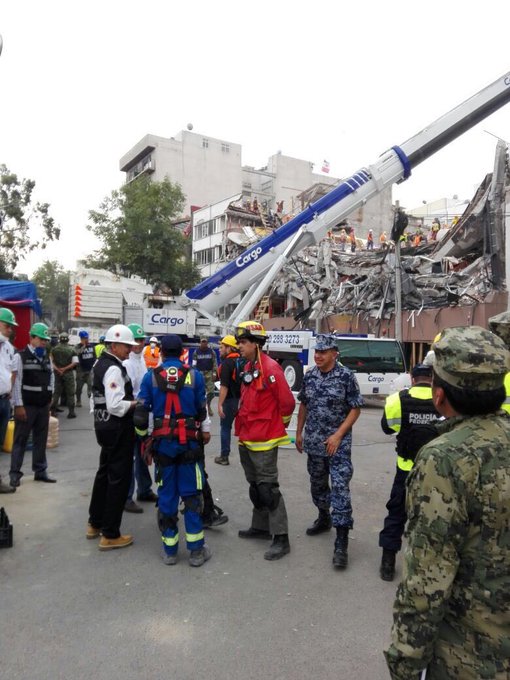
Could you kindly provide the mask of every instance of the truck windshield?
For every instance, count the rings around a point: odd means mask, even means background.
[[[339,352],[339,360],[345,366],[358,373],[401,373],[405,371],[405,364],[401,348],[398,342],[394,341],[385,341],[366,339],[359,339],[355,340],[351,339],[337,338],[336,342]]]

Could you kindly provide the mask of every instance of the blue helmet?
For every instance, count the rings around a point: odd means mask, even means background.
[[[79,338],[87,338],[89,337],[89,333],[87,331],[83,330],[79,331]]]
[[[106,337],[105,335],[101,335],[99,338],[99,342],[103,343],[105,341]]]

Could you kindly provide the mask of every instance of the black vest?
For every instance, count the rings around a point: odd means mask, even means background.
[[[96,360],[94,348],[91,344],[86,346],[80,346],[77,351],[79,359],[80,367],[83,372],[90,372]]]
[[[401,426],[399,434],[397,436],[397,451],[398,455],[405,459],[414,461],[417,454],[421,447],[436,437],[438,433],[434,426],[440,417],[434,406],[432,398],[428,399],[419,399],[410,395],[408,389],[404,389],[399,392],[401,407]]]
[[[23,366],[22,385],[21,389],[23,405],[36,406],[46,406],[52,400],[52,393],[50,389],[51,373],[51,365],[47,354],[41,359],[36,356],[27,346],[25,349],[19,352]]]
[[[214,350],[210,348],[203,350],[197,348],[192,358],[196,361],[196,369],[202,372],[208,371],[212,371],[214,366],[213,362],[213,358]]]
[[[122,417],[114,416],[107,411],[106,405],[105,388],[103,382],[105,374],[111,366],[117,366],[121,371],[124,384],[124,399],[131,401],[134,399],[133,394],[133,386],[126,370],[121,361],[106,351],[104,351],[95,364],[93,368],[93,376],[92,387],[94,407],[94,426],[97,431],[109,431],[120,430],[127,426],[132,428],[133,412],[129,411],[126,415]]]

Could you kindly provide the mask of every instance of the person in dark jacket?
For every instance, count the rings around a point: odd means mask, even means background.
[[[15,426],[10,471],[10,485],[14,488],[19,487],[23,473],[21,469],[30,432],[33,436],[32,465],[35,481],[41,482],[54,483],[55,479],[48,476],[47,467],[46,450],[49,426],[50,406],[53,390],[53,373],[47,350],[50,339],[48,326],[43,323],[34,323],[30,330],[30,341],[26,348],[19,352],[20,368],[14,386],[13,397]]]
[[[134,399],[132,384],[126,369],[122,362],[128,358],[131,347],[135,345],[133,333],[127,326],[116,324],[107,331],[105,339],[106,347],[93,368],[93,383],[94,425],[97,441],[101,448],[99,466],[94,482],[89,510],[89,521],[86,535],[87,539],[95,539],[102,534],[99,544],[99,551],[128,547],[133,541],[132,535],[120,535],[120,525],[131,482],[135,436],[133,420],[133,412],[137,403]]]
[[[240,393],[240,385],[239,374],[242,369],[242,365],[235,337],[227,334],[220,342],[220,353],[221,361],[219,369],[220,383],[220,388],[218,402],[218,413],[220,417],[220,429],[221,455],[214,458],[214,462],[221,465],[229,465],[229,459],[231,444],[231,430],[238,409]]]
[[[217,361],[215,352],[208,344],[208,339],[205,335],[200,338],[200,344],[193,355],[192,364],[202,375],[205,382],[208,413],[209,417],[213,415],[211,404],[214,397],[214,383],[217,378]]]
[[[387,397],[381,423],[381,427],[386,434],[396,434],[397,463],[396,472],[387,506],[388,513],[384,521],[384,527],[379,536],[379,545],[383,550],[380,572],[381,579],[392,582],[395,574],[396,553],[401,550],[402,538],[407,518],[405,506],[406,496],[406,481],[419,449],[437,434],[433,424],[441,417],[433,404],[432,393],[432,366],[418,363],[411,371],[412,384],[411,388],[402,390]]]

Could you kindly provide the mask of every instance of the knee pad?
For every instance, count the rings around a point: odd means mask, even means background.
[[[177,515],[164,515],[158,508],[157,518],[159,530],[163,533],[165,531],[169,529],[172,530],[177,530],[177,525],[178,519]]]
[[[259,497],[262,503],[263,507],[266,507],[269,511],[273,511],[277,508],[280,501],[281,495],[279,489],[279,485],[275,483],[272,484],[264,482],[258,485],[258,491]]]
[[[203,496],[201,493],[196,495],[188,496],[183,499],[184,511],[189,510],[201,514],[203,510],[204,505]]]
[[[256,509],[263,509],[264,505],[260,497],[259,492],[258,485],[251,481],[249,489],[249,496],[251,501],[253,505]]]

